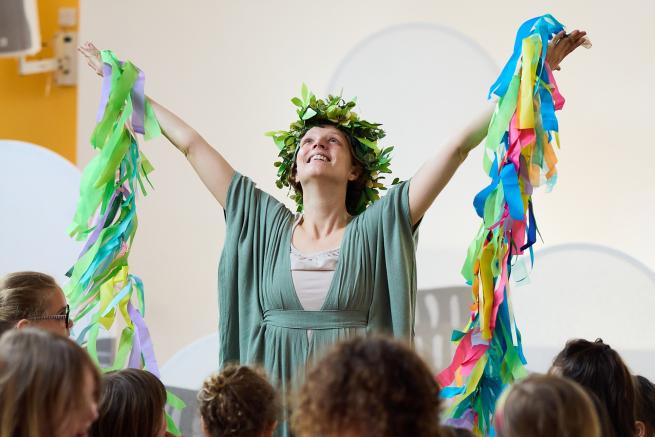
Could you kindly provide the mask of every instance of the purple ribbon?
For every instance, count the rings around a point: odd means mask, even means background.
[[[132,102],[133,110],[131,121],[133,129],[138,133],[145,134],[145,74],[140,70],[138,70],[138,76],[130,93]],[[103,63],[103,78],[101,96],[100,102],[97,114],[96,121],[98,123],[102,120],[106,109],[111,89],[113,72],[110,64]]]
[[[138,76],[131,91],[131,96],[133,108],[132,119],[132,126],[135,132],[142,134],[145,134],[144,122],[145,114],[145,94],[144,90],[145,80],[145,74],[140,70],[138,70]]]
[[[141,368],[141,364],[142,350],[139,335],[138,329],[135,325],[134,330],[134,334],[132,347],[128,363],[128,368],[132,368],[139,369]],[[128,303],[128,310],[129,312],[129,307],[132,303]]]
[[[112,66],[106,63],[103,63],[103,78],[101,96],[99,107],[97,114],[96,121],[98,123],[102,120],[107,104],[111,88],[112,80]]]
[[[470,409],[465,411],[461,418],[448,418],[445,422],[446,425],[451,426],[457,428],[462,428],[472,430],[474,425],[474,412]]]
[[[140,312],[133,306],[131,302],[128,302],[128,312],[134,325],[135,336],[128,366],[131,368],[140,368],[140,360],[142,355],[145,369],[160,378],[160,374],[154,352],[153,344],[147,327],[144,320],[141,316]]]

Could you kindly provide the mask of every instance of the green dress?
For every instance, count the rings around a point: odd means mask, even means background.
[[[302,382],[306,364],[322,350],[338,341],[371,333],[384,333],[409,340],[413,339],[416,295],[415,230],[412,226],[409,211],[408,195],[409,181],[390,188],[385,196],[349,222],[343,235],[338,263],[321,311],[304,311],[295,291],[290,265],[290,251],[294,214],[275,198],[258,189],[250,179],[235,172],[228,191],[225,213],[227,226],[225,242],[219,266],[218,282],[219,292],[219,313],[220,365],[233,362],[261,365],[284,393],[291,383]],[[314,333],[308,337],[307,330]]]

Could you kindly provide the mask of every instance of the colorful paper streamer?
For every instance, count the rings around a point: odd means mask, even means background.
[[[468,250],[462,273],[471,288],[473,300],[470,317],[463,331],[453,331],[452,341],[457,345],[451,364],[438,375],[443,397],[453,399],[446,413],[447,423],[471,429],[478,435],[493,435],[492,420],[497,399],[508,384],[526,375],[521,336],[516,324],[511,306],[509,280],[513,266],[527,250],[533,262],[533,249],[538,231],[533,208],[532,189],[545,183],[551,188],[556,181],[556,159],[553,142],[559,147],[556,111],[562,108],[564,100],[559,92],[551,71],[545,61],[549,40],[564,28],[551,14],[527,20],[518,30],[512,55],[494,84],[490,88],[489,96],[496,95],[498,99],[489,127],[484,149],[483,167],[491,182],[475,196],[473,205],[483,222]]]
[[[146,140],[160,135],[161,131],[153,111],[144,94],[145,75],[130,62],[121,63],[110,51],[102,51],[103,73],[103,85],[96,126],[91,138],[91,143],[98,153],[85,168],[81,179],[80,194],[76,212],[68,232],[74,239],[87,240],[78,259],[68,274],[70,280],[64,290],[71,306],[74,321],[80,322],[85,315],[90,314],[90,323],[83,327],[76,341],[85,346],[91,357],[98,363],[97,340],[100,329],[111,330],[120,314],[123,326],[113,365],[103,371],[117,370],[127,367],[145,369],[159,377],[160,373],[145,319],[145,303],[143,283],[138,277],[129,273],[128,259],[137,228],[136,197],[138,189],[147,195],[144,181],[151,185],[147,175],[154,169],[137,144],[136,133],[143,134]],[[185,403],[168,392],[169,406],[182,409]],[[176,435],[181,434],[175,423],[168,417],[169,431]]]

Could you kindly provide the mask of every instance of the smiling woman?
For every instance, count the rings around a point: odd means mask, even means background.
[[[297,153],[297,161],[293,164],[288,181],[293,190],[303,198],[304,190],[313,190],[320,189],[336,196],[342,197],[341,190],[345,188],[346,206],[348,214],[356,215],[361,198],[370,176],[364,169],[364,164],[356,157],[351,140],[335,125],[324,124],[310,128],[302,138]],[[324,182],[318,185],[312,182],[320,179]],[[320,197],[309,194],[308,199],[314,199]],[[349,183],[344,187],[342,182],[345,178]],[[321,174],[325,174],[325,178],[317,179]],[[338,172],[330,171],[337,168]]]
[[[415,247],[418,223],[469,153],[486,135],[491,113],[487,112],[420,168],[410,180],[395,184],[382,198],[384,175],[390,173],[391,147],[381,148],[378,143],[385,135],[379,124],[362,120],[355,111],[356,103],[335,95],[319,100],[304,85],[300,97],[292,98],[298,117],[287,129],[269,133],[279,150],[277,187],[288,187],[297,206],[295,214],[274,198],[255,187],[253,181],[235,171],[225,158],[192,128],[169,110],[148,98],[164,134],[187,159],[210,192],[225,210],[226,236],[219,267],[219,310],[220,366],[233,362],[262,365],[283,393],[303,380],[306,366],[329,347],[340,341],[374,332],[388,334],[412,343],[417,289]],[[557,64],[582,42],[585,32],[573,31],[569,44],[551,47],[547,61]],[[99,50],[88,43],[79,49],[97,74],[102,75],[103,69]],[[286,434],[286,424],[282,422],[282,434]]]

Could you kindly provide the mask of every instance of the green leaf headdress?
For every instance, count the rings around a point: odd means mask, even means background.
[[[303,194],[292,185],[293,170],[300,140],[311,127],[323,125],[332,125],[344,132],[350,141],[355,159],[361,164],[366,184],[354,208],[351,213],[356,215],[362,212],[373,202],[379,199],[379,190],[387,190],[381,182],[385,174],[391,173],[390,166],[392,146],[382,149],[378,148],[378,141],[385,136],[385,132],[380,128],[381,124],[371,123],[360,118],[353,110],[356,105],[356,98],[346,102],[341,96],[328,95],[325,100],[319,99],[303,84],[300,98],[295,97],[290,100],[297,108],[298,119],[291,124],[288,131],[268,132],[279,149],[278,160],[273,164],[278,168],[276,185],[280,188],[290,187],[290,197],[296,202],[299,213],[303,208]],[[398,183],[396,178],[391,184]]]

